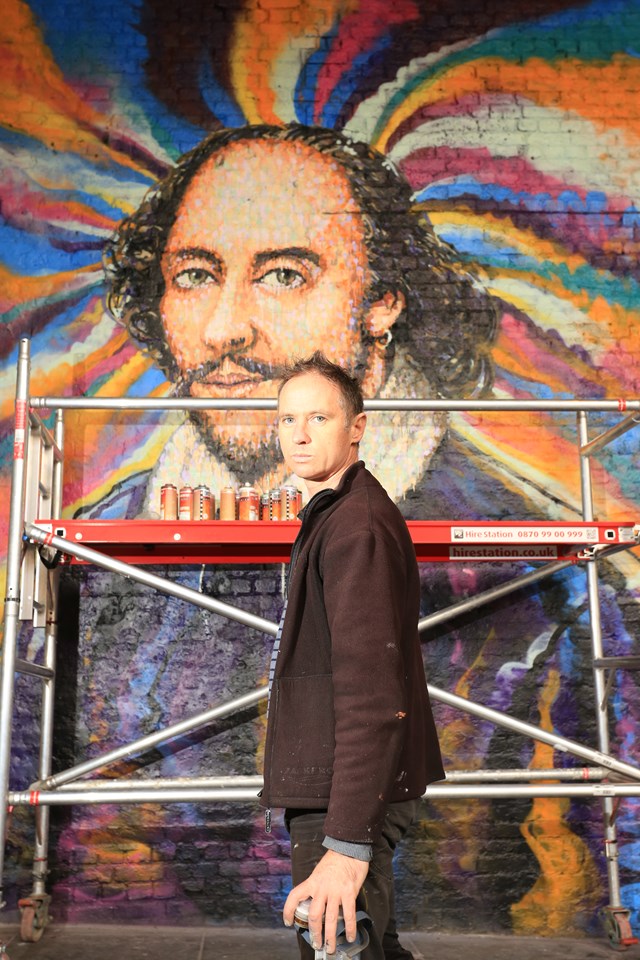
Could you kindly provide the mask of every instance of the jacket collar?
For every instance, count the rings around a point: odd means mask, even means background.
[[[336,488],[328,488],[318,491],[301,511],[299,515],[302,521],[308,520],[310,516],[319,512],[327,507],[341,497],[349,492],[353,484],[364,470],[365,466],[364,461],[360,460],[350,466],[345,472]]]

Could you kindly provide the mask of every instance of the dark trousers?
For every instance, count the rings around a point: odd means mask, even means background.
[[[381,836],[375,843],[368,873],[357,900],[357,908],[366,911],[372,921],[369,946],[358,956],[365,960],[413,960],[412,954],[400,945],[396,928],[392,861],[395,848],[404,835],[416,815],[419,799],[388,805]],[[294,887],[306,879],[326,852],[322,844],[325,836],[324,825],[326,811],[286,810],[285,821],[291,837],[291,858],[292,878]],[[313,960],[315,954],[311,947],[298,935],[301,960]]]

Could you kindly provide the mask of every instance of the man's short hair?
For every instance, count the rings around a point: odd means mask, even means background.
[[[135,213],[123,221],[105,249],[104,264],[109,290],[107,302],[109,310],[156,359],[171,379],[178,379],[177,366],[166,341],[159,308],[164,289],[161,260],[169,234],[186,191],[196,173],[212,157],[234,143],[260,141],[304,144],[337,162],[345,172],[363,221],[371,281],[363,308],[382,298],[386,292],[403,293],[407,306],[394,326],[394,344],[404,346],[442,397],[479,396],[487,393],[493,383],[490,351],[497,324],[497,313],[492,299],[455,260],[453,250],[436,237],[426,216],[414,207],[410,186],[381,153],[336,131],[298,124],[279,126],[259,124],[215,131],[179,160],[174,169],[149,192]],[[365,329],[361,330],[364,343],[372,339]],[[363,378],[365,368],[354,371]]]
[[[280,383],[278,389],[278,399],[284,386],[293,379],[305,374],[316,373],[337,386],[341,394],[341,400],[349,423],[364,410],[364,401],[361,384],[357,377],[353,376],[343,367],[330,361],[321,351],[316,351],[307,358],[294,360],[280,369]]]

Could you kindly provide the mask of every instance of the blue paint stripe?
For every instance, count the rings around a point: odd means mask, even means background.
[[[44,307],[57,307],[58,311],[52,319],[48,321],[45,330],[37,335],[41,339],[36,342],[41,343],[42,337],[54,337],[59,329],[62,333],[62,337],[68,337],[63,329],[64,325],[75,319],[96,296],[103,298],[104,281],[99,278],[80,289],[74,290],[64,290],[59,293],[44,297],[38,297],[16,306],[2,315],[2,322],[8,324],[20,319],[26,313],[31,313],[35,310]],[[33,350],[38,349],[35,340]],[[69,341],[71,347],[74,341]]]
[[[201,63],[198,75],[200,90],[205,103],[215,117],[225,126],[232,127],[244,125],[247,121],[245,116],[238,104],[222,86],[214,74],[210,60],[206,59]]]
[[[52,160],[52,156],[57,159],[64,180],[71,181],[78,178],[86,181],[96,176],[96,167],[93,162],[73,153],[62,153],[53,155],[50,149],[40,141],[26,134],[0,127],[0,143],[10,155],[14,151],[25,151],[33,158],[33,162],[36,167],[40,158],[47,163],[47,169],[55,169]],[[102,171],[113,183],[140,184],[142,193],[156,181],[147,174],[115,163]]]
[[[297,119],[302,123],[310,125],[315,124],[314,115],[317,83],[319,74],[331,50],[332,45],[338,33],[339,22],[335,22],[332,26],[320,39],[320,47],[309,56],[300,73],[294,91],[294,106]]]
[[[148,89],[145,67],[149,54],[144,36],[138,27],[140,4],[134,0],[111,0],[107,5],[100,0],[31,0],[30,5],[57,64],[66,76],[95,83],[97,78],[118,77],[117,97],[120,108],[134,128],[141,110],[157,142],[174,159],[200,141],[206,131],[190,123],[182,117],[169,111]]]
[[[391,38],[390,34],[385,34],[370,49],[356,57],[349,68],[343,75],[332,91],[331,97],[322,111],[321,120],[322,125],[333,128],[337,123],[344,106],[362,82],[368,71],[375,66],[391,43]]]
[[[0,247],[3,265],[13,272],[20,275],[41,276],[60,272],[77,270],[100,262],[100,254],[94,249],[81,249],[71,252],[56,248],[50,237],[43,235],[28,234],[9,225],[0,218]]]
[[[640,310],[640,283],[629,277],[621,279],[587,265],[572,270],[564,263],[553,263],[536,259],[511,246],[495,245],[484,230],[472,228],[462,229],[445,227],[437,231],[439,238],[454,247],[458,256],[463,260],[479,262],[486,266],[501,267],[514,271],[558,278],[567,291],[578,293],[588,292],[591,297],[603,296],[612,306],[616,304],[630,310]]]
[[[150,396],[152,392],[166,383],[166,377],[159,368],[153,367],[143,373],[141,377],[133,383],[127,393],[128,396],[137,397],[145,397]]]
[[[479,182],[473,175],[465,174],[445,183],[433,183],[418,192],[415,198],[417,202],[431,201],[454,200],[464,197],[474,197],[485,202],[508,203],[515,207],[536,211],[555,213],[578,212],[584,214],[608,214],[609,198],[601,191],[590,191],[583,197],[577,191],[566,189],[553,196],[547,192],[532,193],[527,191],[517,191],[497,183]],[[636,207],[630,206],[628,213],[637,215]]]

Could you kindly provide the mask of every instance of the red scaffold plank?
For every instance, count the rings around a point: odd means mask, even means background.
[[[36,525],[70,541],[95,549],[118,559],[135,564],[264,563],[287,562],[300,525],[298,521],[273,522],[256,521],[66,520],[35,521]],[[407,521],[418,561],[550,561],[576,556],[586,548],[603,545],[635,546],[640,536],[640,525],[627,521],[607,522],[457,521]],[[84,562],[71,557],[72,564]]]

